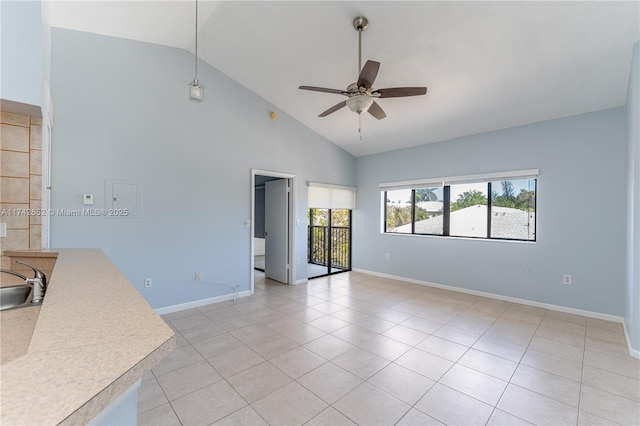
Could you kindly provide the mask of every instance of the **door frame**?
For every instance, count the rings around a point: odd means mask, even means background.
[[[287,284],[291,285],[295,284],[296,270],[296,259],[295,255],[296,251],[295,243],[296,239],[295,231],[297,222],[295,217],[296,195],[295,174],[257,169],[251,169],[250,196],[251,215],[250,224],[250,282],[251,294],[255,294],[254,282],[255,278],[254,261],[254,255],[255,249],[254,245],[255,223],[255,177],[259,175],[287,179],[289,183],[290,189],[288,212],[288,257],[290,266],[287,275]]]

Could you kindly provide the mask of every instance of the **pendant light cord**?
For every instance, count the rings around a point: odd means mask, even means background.
[[[195,17],[195,80],[198,81],[198,0],[196,0]]]
[[[199,83],[198,76],[198,20],[199,4],[198,0],[195,0],[195,64],[195,78],[189,83],[190,89],[190,99],[193,101],[200,102],[203,100],[204,92],[204,86]]]

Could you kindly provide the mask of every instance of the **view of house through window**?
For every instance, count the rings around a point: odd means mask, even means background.
[[[384,192],[385,207],[384,232],[388,233],[434,235],[462,237],[535,241],[536,188],[537,178],[515,178],[503,180],[470,182],[446,184],[441,187],[419,187],[388,190]]]
[[[451,213],[450,218],[450,236],[473,237],[487,238],[487,205],[488,201],[487,196],[487,183],[473,183],[471,184],[463,184],[451,185],[450,209]]]
[[[491,182],[491,219],[490,226],[492,238],[504,238],[524,240],[535,240],[535,235],[536,179],[522,179],[520,180],[515,180],[495,182]]]
[[[443,193],[443,188],[439,187],[437,188],[432,188],[404,189],[391,191],[387,191],[386,202],[386,228],[388,232],[403,233],[412,233],[442,235]],[[415,223],[415,229],[412,231],[412,223]]]
[[[388,232],[401,233],[412,233],[412,190],[408,189],[388,191],[385,193],[386,205],[386,224],[385,228]]]

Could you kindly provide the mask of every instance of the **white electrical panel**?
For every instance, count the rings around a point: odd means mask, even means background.
[[[110,212],[108,216],[127,217],[142,217],[142,183],[133,181],[115,180],[106,180],[105,185],[105,207]]]

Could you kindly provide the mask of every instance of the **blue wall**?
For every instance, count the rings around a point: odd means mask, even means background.
[[[229,293],[229,288],[193,281],[194,272],[201,272],[203,279],[240,285],[240,290],[250,289],[250,230],[244,224],[251,216],[251,168],[296,174],[296,213],[301,222],[296,228],[296,256],[304,260],[306,255],[307,180],[349,185],[355,185],[355,158],[282,112],[244,87],[204,63],[199,65],[199,77],[205,86],[205,99],[201,104],[188,101],[188,84],[193,78],[193,56],[186,51],[152,44],[54,28],[52,34],[52,95],[55,101],[56,122],[53,135],[52,208],[81,209],[82,193],[93,193],[96,201],[94,208],[104,208],[105,179],[121,179],[142,182],[144,190],[144,218],[52,217],[52,247],[101,247],[154,308],[159,308]],[[296,280],[306,279],[306,268],[297,268]],[[153,288],[143,288],[144,277],[153,277]],[[269,111],[279,112],[277,121],[270,120]]]
[[[249,247],[251,236],[243,221],[250,217],[250,168],[297,174],[296,217],[302,220],[296,231],[296,256],[305,259],[306,242],[305,222],[308,180],[358,186],[358,205],[354,215],[354,268],[624,317],[636,349],[638,345],[638,272],[638,198],[630,183],[638,185],[638,44],[635,49],[628,106],[482,134],[356,159],[280,111],[278,121],[270,121],[269,114],[275,107],[204,63],[199,74],[206,87],[205,102],[198,104],[187,101],[187,83],[193,78],[192,57],[186,50],[54,28],[52,35],[52,90],[56,108],[56,124],[53,137],[53,208],[80,209],[82,193],[95,193],[96,207],[104,207],[104,179],[139,180],[144,186],[144,218],[130,218],[52,217],[52,247],[102,247],[154,307],[163,307],[227,293],[229,289],[192,282],[193,272],[202,272],[203,278],[239,284],[242,289],[249,289]],[[380,233],[381,208],[379,182],[523,169],[540,168],[537,242],[532,244],[386,235]],[[561,274],[573,274],[573,286],[561,285]],[[627,145],[636,151],[630,166],[626,164]],[[154,278],[152,289],[141,288],[144,277]],[[306,272],[298,268],[296,279],[305,279]],[[629,236],[629,223],[635,223],[634,234]],[[391,253],[391,261],[384,261],[384,253]]]
[[[41,1],[8,1],[4,0],[0,3],[1,63],[0,98],[3,99],[30,105],[42,106],[42,90],[43,80],[42,69],[43,41],[41,7]]]
[[[631,347],[636,351],[640,352],[640,123],[640,42],[636,42],[633,50],[632,65],[628,87],[627,106],[627,136],[628,150],[627,183],[627,279],[625,315],[625,322],[630,339]]]
[[[623,315],[625,300],[625,153],[625,108],[617,108],[481,134],[448,141],[358,158],[357,163],[358,205],[353,219],[354,237],[353,260],[354,268],[440,284],[619,316]],[[426,178],[486,173],[539,168],[537,218],[537,240],[535,244],[462,239],[381,234],[381,204],[380,183]],[[562,274],[573,274],[573,286],[566,286],[561,283]],[[391,261],[385,261],[385,253],[391,253]]]

